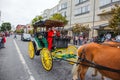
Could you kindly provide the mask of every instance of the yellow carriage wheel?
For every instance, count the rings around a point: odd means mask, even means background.
[[[67,52],[69,54],[76,54],[77,50],[76,46],[70,45],[69,47],[68,45]]]
[[[67,50],[67,54],[75,54],[76,56],[77,51],[77,47],[72,45],[71,45],[69,46],[68,46]],[[76,61],[78,59],[76,58],[71,58],[68,60],[72,61]],[[69,62],[71,64],[75,64],[73,62]]]
[[[41,61],[44,69],[48,71],[50,71],[51,70],[53,65],[52,58],[50,51],[46,48],[43,48],[40,53]]]
[[[35,55],[35,51],[34,46],[32,41],[30,41],[28,45],[28,50],[29,56],[32,60],[33,59]]]

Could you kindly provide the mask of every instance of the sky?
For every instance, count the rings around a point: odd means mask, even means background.
[[[35,16],[42,14],[42,13],[45,9],[49,9],[52,8],[58,4],[60,0],[0,0],[0,7],[1,15],[0,24],[4,22],[10,22],[12,26],[16,27],[19,23],[20,24],[25,25],[30,23]]]

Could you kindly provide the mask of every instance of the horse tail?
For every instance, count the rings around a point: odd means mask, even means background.
[[[77,80],[78,78],[78,69],[79,65],[75,64],[74,63],[72,70],[72,72],[71,72],[73,76],[73,80]]]

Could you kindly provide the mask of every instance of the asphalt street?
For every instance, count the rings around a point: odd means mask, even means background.
[[[7,43],[5,44],[5,48],[0,49],[0,80],[72,80],[71,69],[72,69],[72,65],[67,62],[63,61],[53,61],[53,67],[51,71],[48,71],[50,72],[44,70],[41,63],[40,56],[34,56],[36,57],[32,60],[29,58],[28,53],[28,42],[26,41],[21,41],[20,36],[17,36],[17,39],[13,39],[13,36],[9,37],[7,37]],[[86,75],[86,80],[101,80],[101,75],[99,74],[98,76],[94,77],[91,76],[91,75],[93,71],[93,70],[94,69],[90,68]],[[109,80],[111,79],[107,79],[105,80]]]

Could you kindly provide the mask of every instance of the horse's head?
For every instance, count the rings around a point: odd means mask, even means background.
[[[79,58],[82,52],[83,54],[84,45],[83,45],[79,47],[77,51],[77,55]]]

